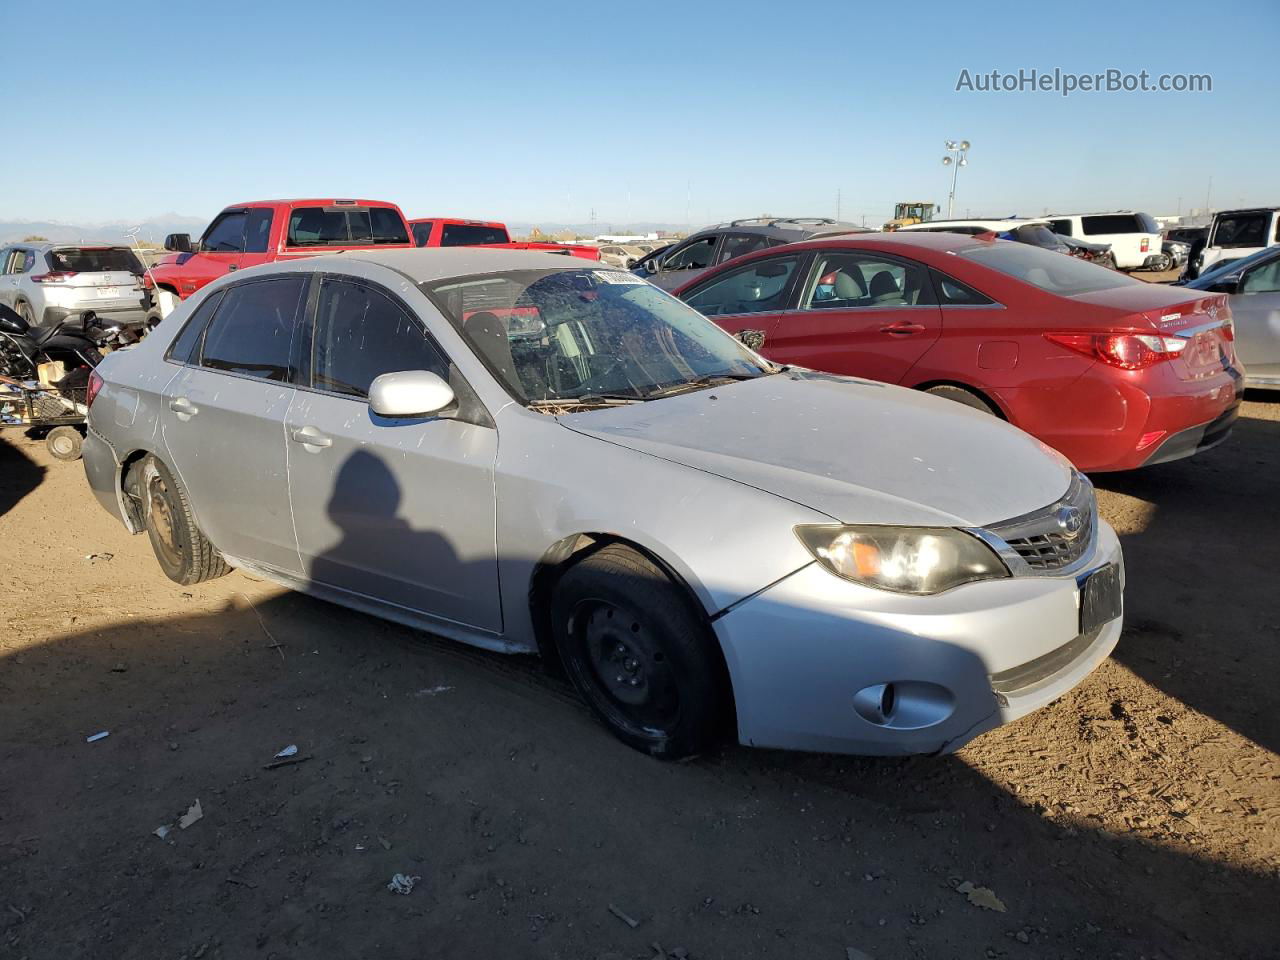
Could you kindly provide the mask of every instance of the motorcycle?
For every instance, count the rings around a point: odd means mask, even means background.
[[[42,328],[30,326],[24,318],[7,306],[0,305],[0,375],[18,381],[38,380],[40,364],[61,361],[65,374],[55,387],[82,387],[88,380],[89,371],[103,360],[100,347],[119,340],[122,334],[119,327],[98,324],[96,316],[90,311],[70,316],[56,324]]]

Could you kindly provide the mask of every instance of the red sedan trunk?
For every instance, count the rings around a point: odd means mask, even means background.
[[[894,233],[812,241],[759,251],[702,275],[674,292],[726,329],[755,344],[772,360],[933,391],[1002,416],[1062,452],[1083,470],[1122,470],[1191,455],[1227,438],[1244,384],[1234,348],[1227,297],[1150,284],[1063,255],[1005,241],[944,234]]]

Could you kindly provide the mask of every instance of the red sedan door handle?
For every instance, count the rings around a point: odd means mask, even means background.
[[[899,336],[909,336],[919,334],[926,331],[926,327],[921,324],[909,321],[899,321],[880,327],[881,332]]]

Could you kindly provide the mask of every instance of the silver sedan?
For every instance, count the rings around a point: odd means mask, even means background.
[[[240,567],[310,594],[481,647],[555,657],[602,721],[628,745],[675,758],[702,750],[730,730],[747,745],[877,754],[952,751],[980,733],[1059,698],[1107,657],[1121,632],[1123,565],[1117,537],[1098,516],[1091,485],[1054,451],[995,418],[907,389],[771,364],[659,289],[630,274],[549,254],[464,249],[366,252],[267,265],[222,278],[185,302],[142,344],[107,356],[94,378],[84,462],[92,491],[133,533],[147,532],[162,570],[177,583],[192,584]]]

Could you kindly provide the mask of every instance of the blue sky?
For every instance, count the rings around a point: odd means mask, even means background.
[[[1160,215],[1203,205],[1211,176],[1213,207],[1280,202],[1275,60],[1280,34],[1280,3],[1162,4],[833,2],[537,3],[243,2],[101,4],[67,0],[53,23],[40,4],[5,2],[0,16],[5,78],[30,78],[27,97],[9,97],[8,147],[0,158],[0,217],[88,222],[177,212],[206,218],[230,202],[281,196],[359,196],[397,201],[410,216],[448,214],[533,222],[631,221],[702,222],[759,214],[833,215],[839,190],[844,217],[881,221],[896,200],[946,200],[950,172],[940,163],[945,138],[968,138],[974,146],[959,179],[956,213],[999,215],[1135,207]],[[1106,70],[1212,74],[1212,93],[956,93],[958,74],[1034,68],[1085,73]]]

